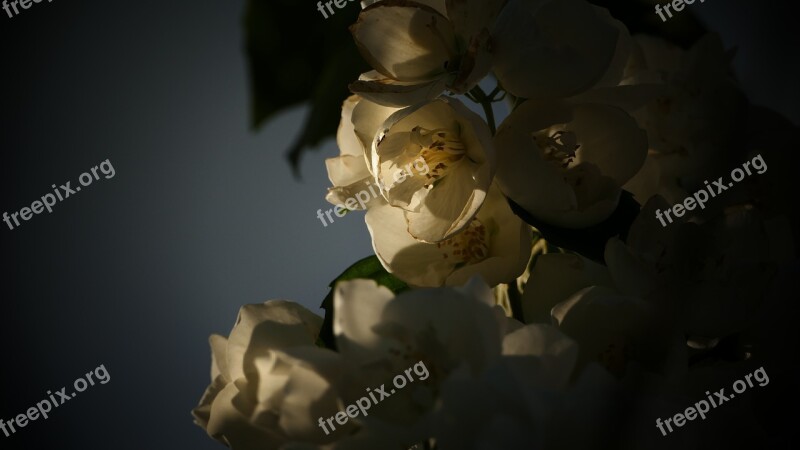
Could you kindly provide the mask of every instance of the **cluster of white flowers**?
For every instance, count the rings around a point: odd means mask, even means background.
[[[695,371],[690,360],[712,358],[719,342],[750,329],[779,266],[794,258],[797,216],[778,201],[764,201],[757,196],[778,192],[766,177],[740,184],[732,194],[664,229],[653,212],[681,198],[749,153],[770,153],[769,138],[757,133],[741,138],[742,122],[762,120],[747,104],[730,74],[729,58],[716,35],[708,34],[687,51],[652,36],[634,36],[605,9],[583,0],[367,0],[351,31],[361,53],[373,69],[349,85],[354,95],[344,101],[337,140],[342,155],[325,161],[332,185],[326,199],[335,205],[370,186],[380,186],[380,195],[363,204],[375,254],[387,273],[409,288],[397,293],[371,280],[340,281],[334,288],[332,323],[335,348],[326,348],[320,338],[323,319],[293,302],[275,301],[244,307],[230,337],[212,336],[212,383],[194,413],[198,424],[232,449],[417,449],[580,448],[661,448],[628,444],[662,437],[646,426],[651,436],[640,436],[636,424],[686,402],[679,396],[708,371]],[[551,228],[573,234],[610,222],[626,190],[642,205],[634,223],[598,244],[605,254],[593,261],[568,246],[553,252],[545,233],[514,214]],[[317,418],[331,416],[404,369],[422,360],[431,374],[329,435],[318,429]],[[397,172],[420,159],[431,169],[398,180]],[[664,408],[647,415],[650,407],[628,400],[631,389],[646,387],[635,394]],[[752,333],[739,340],[742,357],[725,371],[750,358]],[[497,125],[492,104],[505,98],[512,106]],[[611,423],[610,410],[633,430],[626,435]],[[489,95],[479,85],[494,80],[498,87]],[[484,110],[484,118],[467,106],[469,100]],[[767,156],[783,162],[787,153]]]

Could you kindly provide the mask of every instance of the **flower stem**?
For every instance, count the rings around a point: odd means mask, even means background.
[[[494,112],[492,107],[493,99],[497,93],[498,89],[492,92],[492,95],[487,95],[480,86],[476,85],[469,93],[474,101],[482,106],[491,132],[493,136],[496,134],[496,128]]]
[[[508,291],[510,305],[512,313],[512,317],[520,322],[525,323],[521,297],[522,295],[516,283],[510,283]]]

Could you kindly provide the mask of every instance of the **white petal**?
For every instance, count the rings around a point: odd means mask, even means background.
[[[409,342],[417,348],[412,349],[429,357],[436,368],[451,369],[465,360],[471,369],[478,370],[499,356],[502,344],[500,329],[490,307],[477,299],[448,288],[418,289],[404,292],[387,306],[380,331],[386,336]],[[428,369],[432,371],[436,369],[428,365]]]
[[[598,16],[602,18],[605,22],[614,26],[619,32],[616,49],[614,55],[604,76],[596,85],[605,87],[617,86],[623,79],[625,69],[633,50],[634,46],[633,40],[625,24],[613,17],[607,9],[595,6],[595,10]]]
[[[336,312],[334,318],[334,331],[340,351],[348,354],[351,361],[356,360],[360,362],[368,361],[373,355],[380,354],[381,342],[371,328],[376,324],[380,322],[383,312],[390,300],[394,299],[394,294],[388,289],[371,280],[353,280],[337,283],[334,294],[334,307]]]
[[[347,155],[333,158],[329,158],[325,161],[329,179],[334,186],[338,187],[347,186],[363,179],[371,176],[369,171],[364,153],[356,156]]]
[[[568,381],[577,361],[579,345],[556,328],[550,325],[530,324],[506,335],[503,341],[503,356],[534,356],[539,357],[535,360],[536,364],[528,367],[535,372],[534,376],[538,382],[554,387],[563,387]]]
[[[573,110],[574,120],[567,126],[567,130],[574,131],[579,137],[581,148],[578,154],[578,161],[587,161],[598,167],[603,175],[612,178],[620,187],[637,173],[642,166],[647,155],[647,137],[645,132],[639,128],[635,120],[623,110],[615,107],[595,104],[577,105]]]
[[[443,15],[447,16],[447,11],[445,3],[445,0],[415,0],[415,4],[416,3],[428,6],[434,9]],[[361,0],[362,9],[367,7],[375,3],[387,0]]]
[[[283,355],[291,364],[291,369],[281,390],[280,403],[274,406],[280,413],[279,426],[291,439],[315,442],[326,440],[326,436],[322,434],[317,421],[318,417],[328,416],[339,409],[338,396],[333,384],[341,377],[341,355],[330,350],[308,346],[294,349]]]
[[[202,397],[197,407],[192,410],[195,424],[207,430],[210,418],[212,405],[215,400],[221,391],[227,387],[230,383],[221,376],[217,376],[207,388]]]
[[[355,131],[352,120],[353,111],[361,99],[356,95],[351,95],[343,102],[340,123],[337,132],[337,144],[340,150],[341,155],[363,156],[364,152],[363,147],[358,140]]]
[[[447,285],[459,285],[474,276],[479,276],[492,287],[515,279],[524,271],[530,257],[531,247],[531,228],[512,212],[505,197],[496,186],[492,186],[488,197],[481,210],[477,215],[477,219],[489,229],[489,255],[485,260],[459,268],[447,278]]]
[[[372,71],[369,76],[362,75],[359,80],[350,84],[348,89],[364,98],[377,104],[389,107],[403,107],[426,102],[439,96],[446,89],[447,81],[447,76],[439,76],[429,81],[421,82],[400,82],[381,75],[376,71]]]
[[[560,170],[542,159],[541,151],[532,138],[532,133],[549,127],[555,124],[569,122],[572,118],[571,110],[567,105],[559,103],[540,103],[529,101],[517,107],[501,125],[494,139],[498,155],[497,181],[504,193],[527,211],[535,215],[540,215],[547,212],[558,211],[566,212],[577,208],[576,195],[564,180]]]
[[[410,285],[434,287],[442,286],[447,278],[454,271],[454,263],[446,261],[441,251],[433,244],[428,244],[417,241],[408,232],[403,210],[384,204],[369,209],[366,215],[366,222],[372,238],[372,242],[375,253],[388,271]]]
[[[470,278],[465,284],[455,287],[455,290],[461,293],[475,298],[488,306],[493,307],[495,304],[495,300],[494,293],[489,285],[479,277],[475,276]]]
[[[341,206],[349,210],[361,210],[369,208],[376,204],[385,202],[373,177],[369,176],[359,180],[350,185],[330,188],[326,196],[326,200],[333,205]]]
[[[220,375],[229,382],[231,381],[230,374],[227,365],[227,349],[228,341],[225,337],[218,335],[212,335],[209,340],[212,352],[212,358],[211,379],[214,380]]]
[[[506,3],[506,0],[447,0],[447,14],[458,34],[465,37],[475,36],[485,29],[489,31],[493,28],[495,21]]]
[[[371,153],[372,143],[383,122],[398,110],[398,108],[384,106],[362,98],[354,108],[351,118],[353,124],[354,132],[358,138],[362,145],[362,153],[367,155],[368,162]]]
[[[279,300],[273,300],[262,304],[245,305],[241,308],[238,320],[230,334],[227,351],[228,367],[232,381],[245,377],[245,372],[252,369],[254,359],[258,356],[265,355],[272,349],[282,349],[300,345],[313,345],[322,325],[322,318],[312,313],[301,305],[291,302]]]
[[[408,232],[416,239],[424,242],[435,243],[449,238],[460,231],[469,224],[486,198],[486,192],[476,185],[475,177],[466,166],[456,168],[436,185],[423,200],[418,212],[405,211],[405,216],[408,226]]]
[[[526,321],[548,322],[551,310],[556,304],[566,300],[575,293],[584,288],[596,285],[605,286],[612,286],[613,282],[607,268],[578,255],[570,254],[552,253],[539,256],[522,295],[523,314]]]
[[[341,156],[327,159],[326,164],[328,175],[333,187],[332,204],[342,204],[349,197],[360,191],[371,176],[369,171],[372,142],[382,123],[398,109],[381,106],[356,96],[352,96],[344,102],[342,109],[342,116],[337,137]]]
[[[386,76],[396,80],[409,82],[428,81],[443,73],[448,62],[454,58],[456,45],[454,32],[448,19],[434,9],[418,3],[409,1],[401,3],[381,2],[364,9],[359,16],[358,21],[350,28],[361,53],[374,69]]]
[[[553,320],[560,328],[577,339],[580,344],[586,341],[577,336],[589,336],[596,331],[614,330],[621,332],[627,332],[633,329],[639,321],[642,312],[646,309],[646,305],[640,300],[622,295],[613,289],[600,286],[593,286],[581,290],[567,300],[555,306],[552,311]]]
[[[233,404],[233,400],[239,393],[237,388],[232,382],[221,391],[212,404],[210,414],[207,431],[211,437],[224,443],[233,450],[260,450],[264,448],[276,448],[282,444],[284,439],[275,433],[251,424],[248,420]]]

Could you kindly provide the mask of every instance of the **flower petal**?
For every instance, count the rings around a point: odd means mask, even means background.
[[[531,245],[531,228],[513,213],[506,199],[497,187],[493,185],[489,192],[488,197],[476,218],[489,229],[489,254],[487,258],[479,262],[466,265],[456,270],[447,278],[447,285],[459,285],[476,276],[480,276],[489,286],[493,286],[516,279],[525,269],[530,257]]]
[[[362,11],[356,23],[350,28],[361,53],[374,69],[386,76],[399,81],[411,82],[428,81],[443,73],[448,62],[454,59],[456,44],[454,31],[448,19],[431,7],[407,0],[385,0],[368,7]]]
[[[522,0],[511,0],[498,18],[495,35],[495,73],[504,87],[514,95],[525,98],[552,98],[573,95],[592,87],[606,74],[615,54],[620,33],[614,24],[606,21],[594,6],[583,0],[565,0],[533,2]]]
[[[228,367],[232,381],[245,377],[245,372],[253,369],[254,360],[258,356],[267,354],[274,349],[282,349],[300,345],[313,345],[322,325],[322,319],[297,303],[280,300],[272,300],[262,304],[256,304],[246,305],[241,308],[237,322],[230,334],[227,350]]]
[[[426,102],[439,96],[446,89],[447,81],[447,76],[439,76],[429,81],[419,82],[401,82],[385,77],[375,70],[361,76],[359,80],[350,84],[349,89],[354,93],[377,104],[389,107],[404,107]]]
[[[430,191],[423,201],[418,211],[406,211],[405,216],[408,226],[408,231],[415,239],[425,242],[434,243],[447,239],[463,229],[472,219],[486,198],[486,192],[475,186],[475,179],[472,173],[466,167],[454,170]]]
[[[447,15],[453,24],[455,30],[461,36],[467,37],[479,35],[483,29],[490,31],[494,24],[494,22],[507,2],[507,0],[446,0],[447,8]]]
[[[442,252],[437,249],[436,245],[423,243],[413,238],[408,232],[403,210],[384,203],[369,209],[366,215],[366,222],[371,235],[374,250],[384,267],[391,273],[407,283],[416,286],[438,287],[443,285],[448,276],[453,272],[454,263],[446,261]]]
[[[214,380],[220,375],[229,382],[231,381],[230,374],[227,365],[227,351],[228,339],[222,336],[216,334],[211,336],[209,340],[212,352],[212,358],[211,379]]]
[[[535,266],[525,287],[521,300],[525,321],[529,323],[534,322],[549,322],[551,309],[557,304],[567,299],[575,293],[584,288],[596,285],[605,286],[613,286],[613,281],[607,268],[575,254],[552,253],[539,256]]]
[[[620,187],[637,173],[644,163],[647,153],[648,142],[646,133],[639,128],[635,120],[623,110],[615,107],[597,104],[577,105],[573,110],[574,120],[565,128],[576,133],[580,138],[581,146],[577,161],[587,161],[598,167],[603,175],[612,178]]]
[[[207,430],[209,436],[222,442],[233,450],[260,450],[264,448],[278,448],[283,442],[283,438],[273,432],[251,424],[233,404],[233,400],[240,393],[235,384],[230,383],[221,391],[212,404]]]
[[[388,289],[371,280],[355,280],[337,283],[334,294],[334,307],[336,312],[333,325],[338,347],[341,352],[347,352],[351,361],[356,360],[360,363],[368,362],[371,355],[380,354],[381,343],[372,330],[373,325],[380,322],[383,312],[390,300],[394,299],[394,294]]]

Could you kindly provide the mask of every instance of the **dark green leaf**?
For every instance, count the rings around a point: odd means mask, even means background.
[[[299,2],[295,0],[248,0],[245,16],[246,46],[249,63],[251,91],[251,125],[255,130],[277,113],[291,106],[310,100],[311,110],[288,156],[295,170],[302,153],[308,146],[315,146],[336,131],[340,116],[340,104],[349,94],[346,86],[369,68],[360,57],[347,27],[355,21],[360,10],[359,2],[349,2],[345,8],[335,10],[336,14],[325,19],[312,2]]]
[[[611,216],[603,222],[588,228],[576,229],[570,229],[554,226],[541,221],[512,201],[508,200],[514,213],[538,230],[548,243],[565,249],[573,251],[604,265],[604,251],[607,240],[617,236],[625,241],[629,229],[640,210],[640,206],[629,192],[623,191],[617,208]]]

